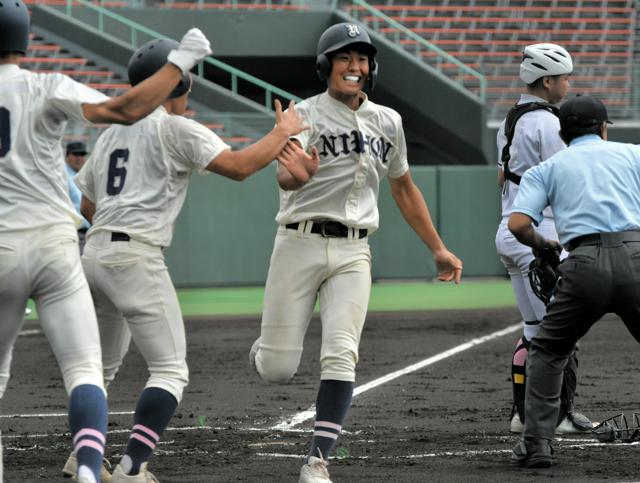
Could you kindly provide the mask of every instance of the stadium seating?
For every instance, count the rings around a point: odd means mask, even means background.
[[[456,0],[400,2],[389,0],[382,4],[372,3],[379,10],[469,66],[485,75],[487,82],[488,119],[501,120],[522,89],[518,76],[518,69],[522,48],[526,45],[539,42],[554,42],[565,46],[573,55],[575,67],[572,83],[572,91],[597,95],[610,107],[612,116],[620,120],[634,117],[635,97],[632,88],[636,17],[636,3],[632,0],[508,0],[504,1],[472,0]],[[453,76],[458,66],[444,63],[438,65],[441,70]],[[361,21],[372,24],[380,23],[377,16],[360,14]],[[379,31],[393,38],[396,28],[380,26]],[[435,53],[423,50],[419,53],[428,64]],[[406,38],[397,42],[409,48],[416,41]]]

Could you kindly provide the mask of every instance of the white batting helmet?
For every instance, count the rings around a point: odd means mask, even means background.
[[[527,84],[531,84],[543,76],[550,76],[566,74],[570,74],[573,70],[573,65],[571,57],[567,50],[558,45],[550,43],[540,43],[527,46],[523,52],[523,58],[520,67],[520,78]]]

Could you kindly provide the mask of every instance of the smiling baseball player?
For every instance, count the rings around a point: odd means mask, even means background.
[[[307,158],[309,176],[299,178],[283,167],[279,166],[280,208],[276,220],[279,225],[265,289],[261,334],[251,349],[250,359],[263,379],[272,382],[286,382],[294,376],[300,362],[305,334],[318,297],[323,331],[320,353],[321,380],[316,402],[315,430],[308,457],[300,472],[300,483],[325,483],[330,481],[327,464],[351,403],[360,338],[365,320],[371,287],[371,256],[367,237],[378,228],[377,200],[380,180],[388,176],[393,197],[408,223],[433,253],[440,280],[460,280],[462,262],[445,248],[433,225],[423,196],[412,180],[406,155],[405,139],[400,116],[395,110],[372,103],[362,90],[366,86],[373,88],[377,73],[376,50],[363,26],[341,22],[328,28],[319,39],[317,50],[317,69],[320,79],[327,81],[327,91],[302,102],[297,108],[311,129],[298,135],[277,159],[285,165],[298,158]],[[318,163],[312,162],[319,155]]]
[[[192,173],[207,174],[212,172],[237,180],[242,180],[272,162],[291,136],[305,128],[292,103],[285,114],[276,100],[276,125],[271,132],[252,145],[240,151],[232,151],[218,136],[202,125],[180,116],[186,111],[192,78],[186,74],[168,100],[144,120],[129,127],[111,126],[98,140],[89,161],[75,179],[83,194],[82,212],[92,223],[82,261],[93,296],[100,328],[106,385],[113,381],[127,351],[132,338],[145,360],[150,374],[135,410],[134,423],[126,449],[112,476],[112,482],[147,482],[158,481],[147,469],[147,462],[182,398],[188,379],[184,325],[177,296],[164,261],[164,249],[170,245],[175,221],[183,205]],[[176,43],[168,40],[154,40],[143,45],[133,54],[128,68],[131,85],[142,83],[163,66]]]
[[[80,261],[76,228],[81,219],[74,209],[69,198],[61,140],[68,120],[99,123],[134,123],[155,109],[166,97],[180,79],[182,70],[188,70],[210,52],[208,41],[200,31],[194,29],[186,34],[178,49],[178,62],[166,65],[147,83],[127,91],[119,97],[110,98],[61,74],[34,74],[18,66],[27,49],[29,38],[29,12],[21,0],[0,3],[0,350],[0,397],[5,390],[13,345],[22,326],[27,300],[31,297],[36,303],[41,325],[59,365],[69,399],[69,421],[76,458],[77,480],[84,483],[99,482],[107,425],[107,408],[103,385],[99,334],[91,297]]]

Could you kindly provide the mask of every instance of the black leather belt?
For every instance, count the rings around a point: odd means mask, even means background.
[[[606,233],[596,233],[579,236],[571,240],[567,244],[568,251],[571,251],[580,246],[587,245],[598,245],[616,243],[620,243],[632,241],[640,241],[640,230],[629,230],[629,231]]]
[[[130,236],[125,233],[119,232],[112,232],[111,235],[111,241],[114,242],[121,241],[125,241],[127,242],[131,240]]]
[[[330,221],[316,222],[314,221],[311,228],[311,233],[319,234],[327,238],[347,238],[351,229],[341,223],[334,221]],[[368,233],[368,229],[353,229],[357,231],[359,239],[365,238]],[[286,224],[287,229],[297,230],[301,224],[297,223]]]

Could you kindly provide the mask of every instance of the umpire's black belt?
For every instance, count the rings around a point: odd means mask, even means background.
[[[341,223],[334,221],[321,221],[323,222],[313,221],[310,233],[319,234],[326,238],[348,238],[350,231],[355,230],[354,235],[357,233],[359,239],[365,238],[368,233],[368,229],[353,229],[346,226]],[[286,229],[298,230],[300,223],[291,223],[286,225]]]
[[[569,241],[566,246],[567,250],[571,251],[580,246],[591,245],[614,246],[618,246],[625,242],[640,242],[640,230],[630,230],[628,231],[616,232],[598,233],[579,236]]]
[[[125,241],[127,242],[131,240],[130,236],[125,233],[119,232],[112,232],[111,235],[111,241],[114,242],[121,241]]]

